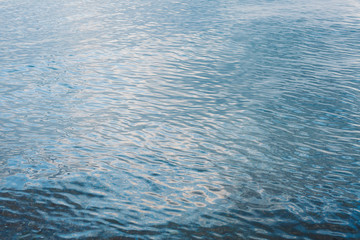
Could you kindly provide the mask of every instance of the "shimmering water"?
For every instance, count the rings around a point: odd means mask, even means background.
[[[83,239],[87,238],[196,239],[360,239],[360,2],[356,0],[273,0],[221,0],[204,1],[136,0],[132,1],[98,0],[0,0],[0,239]]]

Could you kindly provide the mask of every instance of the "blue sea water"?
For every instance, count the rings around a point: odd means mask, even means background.
[[[133,0],[71,0],[0,0],[0,239],[301,239],[360,239],[360,2],[356,0],[225,0]]]

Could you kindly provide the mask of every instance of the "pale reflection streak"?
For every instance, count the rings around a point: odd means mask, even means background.
[[[191,152],[192,148],[197,146],[196,142],[199,135],[193,134],[191,128],[174,128],[162,121],[161,117],[164,108],[170,111],[176,111],[179,104],[187,108],[193,104],[187,100],[198,96],[184,92],[169,91],[173,83],[162,77],[165,72],[167,77],[178,79],[186,66],[182,69],[176,67],[176,61],[194,58],[191,47],[180,47],[175,50],[167,51],[166,46],[181,45],[184,36],[179,35],[161,39],[157,38],[153,39],[147,32],[136,36],[140,40],[136,46],[130,47],[122,47],[120,43],[107,42],[107,35],[104,42],[87,40],[87,41],[72,42],[73,52],[83,54],[74,56],[74,62],[78,56],[82,61],[77,65],[81,71],[80,78],[76,81],[82,81],[83,86],[81,90],[77,92],[74,98],[82,100],[76,105],[72,104],[71,117],[78,128],[82,126],[83,131],[69,132],[70,139],[77,139],[81,140],[74,143],[78,151],[82,152],[81,156],[89,156],[86,160],[88,170],[93,171],[88,166],[95,166],[109,163],[101,158],[98,151],[96,156],[85,154],[86,149],[97,149],[104,148],[110,151],[103,156],[113,157],[114,149],[125,150],[130,146],[136,147],[137,153],[131,153],[135,159],[143,159],[142,154],[154,154],[161,153],[162,164],[160,168],[163,176],[161,180],[148,175],[153,173],[137,160],[133,162],[128,161],[123,171],[133,172],[135,178],[146,179],[157,185],[176,191],[170,198],[163,196],[167,204],[161,205],[157,202],[143,204],[160,209],[178,205],[177,209],[181,209],[185,206],[180,203],[187,199],[196,207],[204,207],[208,204],[215,204],[216,200],[227,198],[228,194],[224,188],[219,185],[210,190],[206,185],[221,177],[215,172],[202,174],[185,165],[179,165],[179,168],[188,168],[185,173],[186,179],[177,179],[166,163],[179,164],[175,159],[187,156],[178,156],[174,153]],[[91,24],[82,24],[80,30],[84,33],[90,32],[100,27],[107,27],[104,23],[93,20]],[[149,126],[147,122],[138,122],[139,119],[144,119],[143,114],[158,120],[158,126]],[[103,45],[113,50],[113,54],[96,54],[103,49]],[[171,135],[177,140],[170,143],[161,141],[167,138],[162,134]],[[179,95],[177,101],[161,93],[166,91],[173,96]],[[188,87],[176,82],[178,89],[185,89]],[[201,202],[190,200],[195,196],[200,197]],[[135,186],[139,184],[130,178],[129,182]],[[198,155],[201,161],[207,161],[205,156]],[[109,117],[111,113],[116,113],[117,118]],[[153,96],[157,101],[148,98],[145,96]],[[80,57],[86,52],[87,59]],[[116,161],[111,161],[111,166],[116,165]],[[192,35],[185,38],[191,39]],[[103,63],[107,63],[105,69]],[[198,38],[195,34],[193,38]],[[108,63],[112,63],[110,68]],[[196,157],[192,156],[188,159]]]

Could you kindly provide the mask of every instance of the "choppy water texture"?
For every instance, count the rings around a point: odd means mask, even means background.
[[[84,239],[88,238],[195,239],[360,239],[360,2],[356,0],[305,1],[191,0],[176,1],[162,0],[113,1],[107,0],[38,0],[1,0],[0,5],[0,228],[2,239]]]

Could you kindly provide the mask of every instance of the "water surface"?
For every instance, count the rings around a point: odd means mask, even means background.
[[[103,1],[89,0],[59,1],[1,0],[0,7],[0,218],[1,239],[83,239],[90,238],[189,239],[360,239],[360,4],[357,0],[301,1],[280,0],[178,1],[163,0]]]

